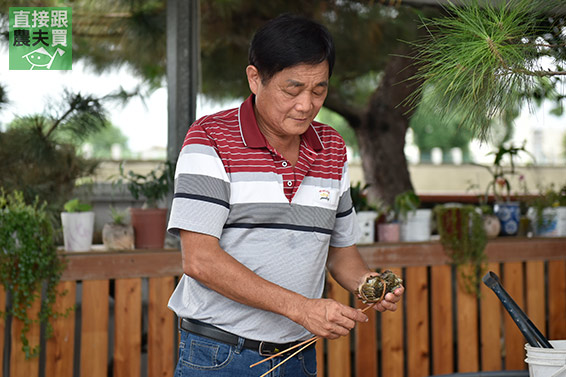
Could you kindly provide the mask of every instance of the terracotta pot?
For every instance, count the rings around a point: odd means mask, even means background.
[[[164,246],[165,235],[166,229],[167,209],[157,208],[142,209],[140,208],[130,208],[131,223],[134,229],[135,241],[135,248],[151,248],[162,249]]]
[[[400,223],[379,223],[378,226],[378,242],[400,242]]]

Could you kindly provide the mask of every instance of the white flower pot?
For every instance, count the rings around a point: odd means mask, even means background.
[[[92,244],[94,225],[94,212],[90,211],[91,212],[76,212],[70,213],[66,212],[62,212],[61,215],[64,239],[64,247],[66,251],[75,251],[82,252],[91,250]]]
[[[545,208],[542,214],[544,218],[543,225],[539,226],[534,208],[530,208],[529,211],[528,216],[531,220],[537,236],[546,237],[566,237],[566,207],[553,207],[551,208]]]
[[[432,209],[418,209],[415,211],[407,213],[407,218],[401,223],[401,241],[412,242],[421,242],[430,240],[431,232],[431,227]]]
[[[375,242],[375,221],[378,215],[378,213],[374,211],[361,211],[356,213],[358,221],[359,226],[361,231],[360,237],[357,243],[360,244],[370,244]]]

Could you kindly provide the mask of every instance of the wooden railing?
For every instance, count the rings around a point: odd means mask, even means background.
[[[359,247],[365,258],[373,269],[390,268],[405,279],[406,294],[398,311],[381,314],[372,311],[369,323],[358,325],[350,336],[331,341],[318,341],[319,376],[339,377],[356,376],[418,377],[458,372],[525,369],[524,339],[493,293],[482,287],[481,299],[463,292],[457,283],[458,275],[450,265],[439,242],[378,244]],[[67,254],[68,264],[59,288],[68,292],[55,303],[61,311],[70,306],[77,307],[71,316],[54,319],[54,336],[45,342],[40,327],[35,325],[28,336],[33,344],[44,343],[40,358],[25,360],[18,335],[22,324],[9,318],[0,322],[0,354],[4,376],[48,376],[67,377],[173,376],[178,338],[176,318],[167,308],[167,302],[181,272],[180,252],[174,250],[115,253],[103,252]],[[539,239],[501,238],[488,243],[489,268],[500,276],[506,289],[543,333],[550,339],[566,339],[566,239]],[[349,305],[362,305],[329,278],[326,295]],[[0,305],[6,306],[6,297],[3,291],[0,295]],[[40,309],[37,303],[31,311]]]

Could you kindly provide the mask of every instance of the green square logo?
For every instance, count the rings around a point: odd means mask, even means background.
[[[70,7],[9,7],[9,70],[72,70],[72,12]]]

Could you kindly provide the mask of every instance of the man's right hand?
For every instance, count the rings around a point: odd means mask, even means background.
[[[335,339],[349,334],[357,322],[368,322],[368,317],[358,309],[347,306],[330,299],[306,299],[300,309],[300,314],[297,321],[300,324],[313,334],[322,337],[330,339]]]

